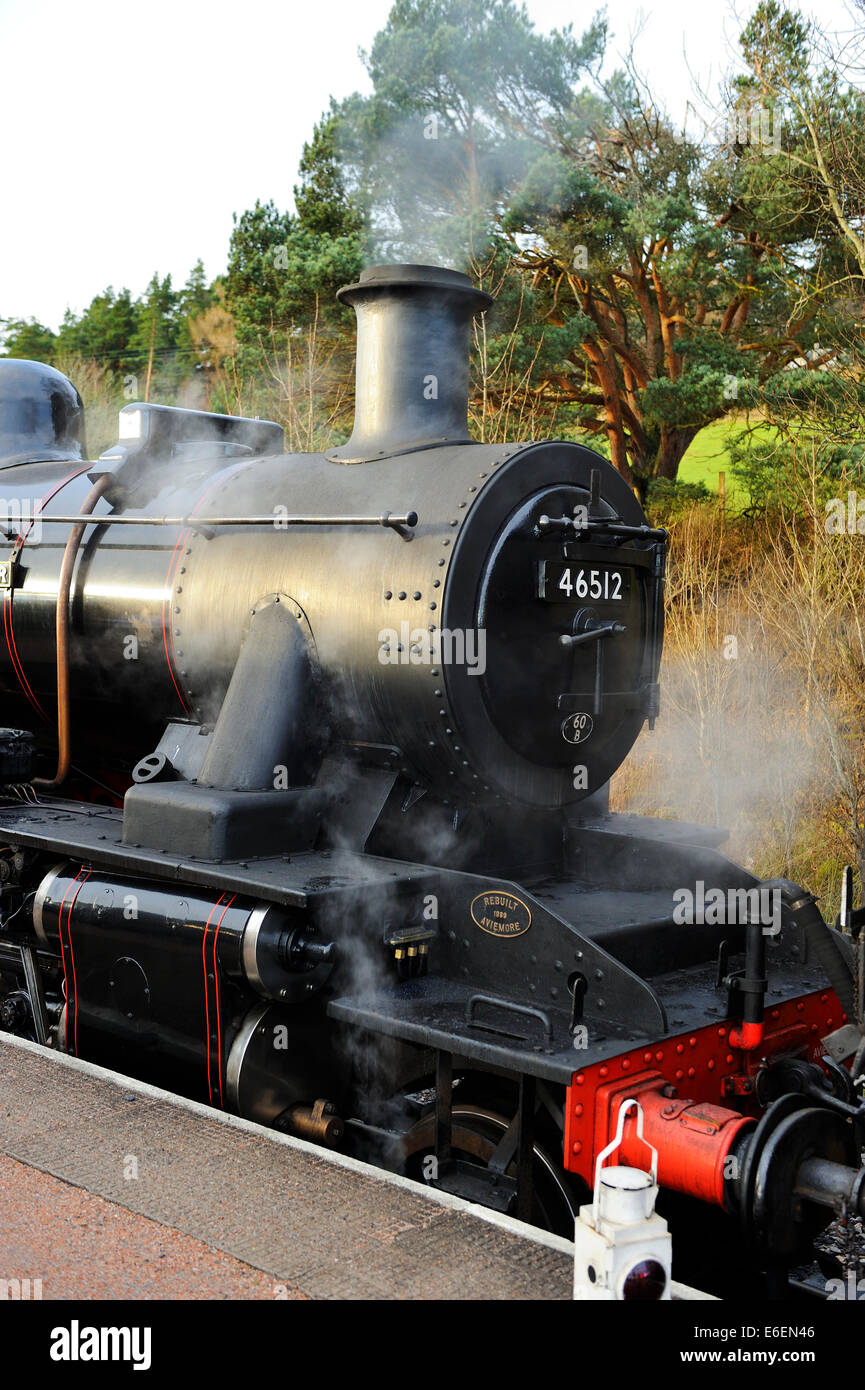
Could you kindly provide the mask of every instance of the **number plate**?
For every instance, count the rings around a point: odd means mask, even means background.
[[[624,602],[629,595],[632,572],[628,569],[588,563],[543,561],[540,566],[539,579],[539,596],[548,602],[569,603]]]

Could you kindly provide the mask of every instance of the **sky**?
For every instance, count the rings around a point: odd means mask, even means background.
[[[233,214],[270,198],[282,209],[290,207],[301,149],[332,96],[371,90],[358,50],[368,48],[391,8],[390,0],[148,0],[145,5],[117,0],[0,0],[0,116],[3,132],[0,160],[0,319],[33,317],[56,329],[67,307],[78,313],[108,285],[140,295],[155,271],[181,285],[199,256],[210,279],[225,270]],[[609,67],[638,30],[635,52],[640,68],[651,75],[654,93],[674,116],[683,117],[694,77],[710,92],[735,56],[737,35],[757,0],[685,0],[608,0],[606,9],[612,35]],[[580,33],[600,4],[575,5],[574,0],[525,0],[529,15],[541,32],[570,23]],[[845,0],[819,0],[822,24],[849,34],[854,24]]]

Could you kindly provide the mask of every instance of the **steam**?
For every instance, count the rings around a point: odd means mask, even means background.
[[[540,147],[530,140],[500,132],[485,132],[480,123],[469,137],[450,127],[445,118],[432,108],[395,119],[366,152],[362,168],[356,165],[355,178],[370,204],[374,244],[370,262],[386,260],[440,264],[462,269],[473,260],[482,260],[490,249],[494,220],[510,190],[520,185]],[[342,159],[350,165],[354,152],[345,146]]]
[[[611,801],[614,810],[722,827],[731,833],[723,851],[755,872],[789,873],[798,839],[812,812],[821,769],[819,747],[803,725],[802,690],[767,648],[742,646],[737,657],[725,660],[723,650],[665,656],[661,677],[661,714],[654,731],[644,729],[628,759],[612,780]]]

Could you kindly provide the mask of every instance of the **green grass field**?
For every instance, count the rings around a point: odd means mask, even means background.
[[[719,473],[724,472],[727,504],[734,509],[741,509],[748,505],[749,499],[747,491],[733,473],[726,445],[729,438],[744,428],[746,423],[743,417],[733,416],[711,423],[701,430],[685,454],[678,471],[678,481],[692,483],[702,483],[716,494],[719,490]],[[752,423],[753,437],[767,439],[771,433],[771,426]]]
[[[713,422],[701,429],[686,452],[678,469],[677,481],[685,483],[701,483],[710,491],[717,494],[719,490],[719,473],[725,474],[725,493],[728,506],[737,511],[744,509],[750,500],[747,490],[732,472],[731,460],[726,447],[729,439],[750,425],[753,437],[767,439],[771,432],[771,426],[733,415]],[[591,448],[600,450],[610,457],[604,441],[596,436],[579,437]]]
[[[689,483],[702,483],[710,490],[717,493],[719,489],[719,473],[724,472],[726,476],[726,496],[729,504],[736,506],[747,504],[747,495],[731,471],[729,458],[725,447],[729,436],[742,426],[736,419],[723,419],[709,424],[701,430],[688,449],[679,467],[678,480]]]

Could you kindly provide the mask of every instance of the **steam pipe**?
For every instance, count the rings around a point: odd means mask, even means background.
[[[112,481],[110,475],[106,474],[99,478],[87,493],[78,515],[86,520],[76,521],[69,533],[64,551],[59,580],[56,613],[57,711],[58,733],[58,755],[57,768],[53,779],[33,778],[33,784],[47,790],[59,789],[67,777],[71,763],[71,734],[69,688],[69,660],[70,594],[75,564],[82,537],[97,502]]]
[[[762,923],[758,921],[747,924],[746,931],[745,969],[743,976],[735,978],[737,990],[743,997],[742,1026],[731,1028],[729,1036],[730,1045],[744,1051],[750,1051],[758,1048],[763,1041],[765,996],[767,983],[766,966],[766,946]]]
[[[283,768],[286,788],[309,784],[320,761],[321,714],[316,696],[316,684],[312,653],[295,608],[279,598],[256,606],[216,723],[198,781],[205,786],[252,790],[274,787],[277,769]]]

